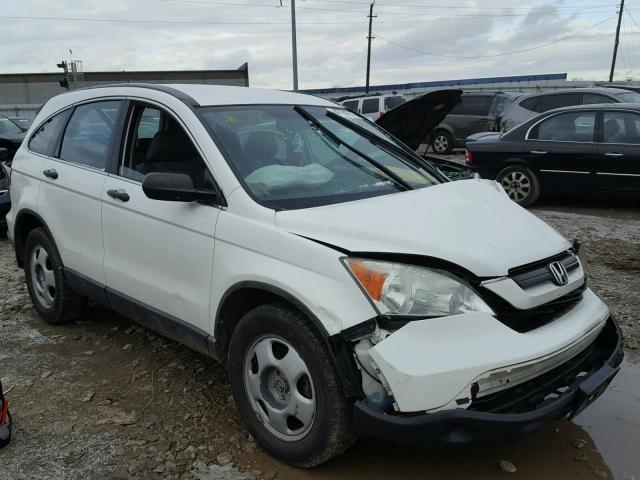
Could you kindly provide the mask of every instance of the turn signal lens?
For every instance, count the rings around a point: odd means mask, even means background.
[[[387,273],[381,272],[357,260],[348,259],[346,262],[350,270],[362,286],[373,300],[380,301],[381,299],[383,286],[388,275]]]

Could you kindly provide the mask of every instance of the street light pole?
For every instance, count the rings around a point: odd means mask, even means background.
[[[296,23],[295,0],[290,0],[291,6],[291,17],[292,39],[292,51],[293,73],[293,91],[298,91],[298,76],[297,53]]]

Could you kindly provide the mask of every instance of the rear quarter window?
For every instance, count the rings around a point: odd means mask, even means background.
[[[530,111],[536,111],[536,108],[540,100],[540,97],[531,97],[525,99],[521,101],[519,105],[523,108]]]
[[[388,111],[406,102],[406,100],[401,96],[393,96],[391,97],[386,97],[384,101],[385,105],[385,111]]]

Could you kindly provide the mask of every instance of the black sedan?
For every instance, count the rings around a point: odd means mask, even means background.
[[[505,134],[483,133],[467,137],[467,163],[473,166],[482,178],[495,179],[501,184],[512,199],[523,206],[532,204],[544,193],[578,194],[605,193],[640,196],[640,104],[603,104],[599,105],[583,105],[552,110],[526,122]]]

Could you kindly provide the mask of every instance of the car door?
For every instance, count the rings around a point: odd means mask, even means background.
[[[640,194],[640,113],[633,111],[612,110],[602,112],[600,135],[601,142],[598,146],[598,153],[595,170],[597,188],[606,191],[615,191],[626,193]]]
[[[576,110],[553,114],[533,125],[527,133],[526,142],[526,150],[523,155],[526,160],[537,172],[543,189],[550,190],[557,190],[561,192],[589,190],[593,189],[594,164],[597,154],[597,146],[595,139],[596,111]]]
[[[120,309],[129,312],[139,321],[173,338],[183,338],[184,332],[196,333],[197,338],[209,331],[209,313],[214,247],[214,234],[219,208],[201,203],[152,200],[144,194],[141,183],[148,172],[184,173],[191,176],[197,189],[214,188],[213,180],[198,148],[182,123],[167,110],[159,105],[135,102],[129,108],[123,153],[104,184],[102,193],[103,209],[102,221],[105,250],[104,263],[108,299]],[[206,345],[190,343],[193,347],[206,349]]]
[[[113,145],[123,101],[119,100],[107,100],[81,104],[52,119],[52,123],[59,122],[67,123],[54,155],[44,157],[41,166],[41,183],[37,203],[39,214],[45,221],[56,242],[65,268],[99,283],[104,283],[103,256],[103,244],[101,222],[101,201],[102,187],[107,176],[106,167],[113,152]],[[37,148],[37,142],[47,142],[46,129],[30,139],[30,148]],[[52,124],[50,129],[56,131],[56,125]]]
[[[471,94],[467,95],[463,95],[461,108],[455,113],[448,115],[445,121],[451,126],[454,132],[454,144],[457,146],[463,146],[466,138],[470,135],[488,130],[488,117],[494,97],[493,95],[476,95]]]

